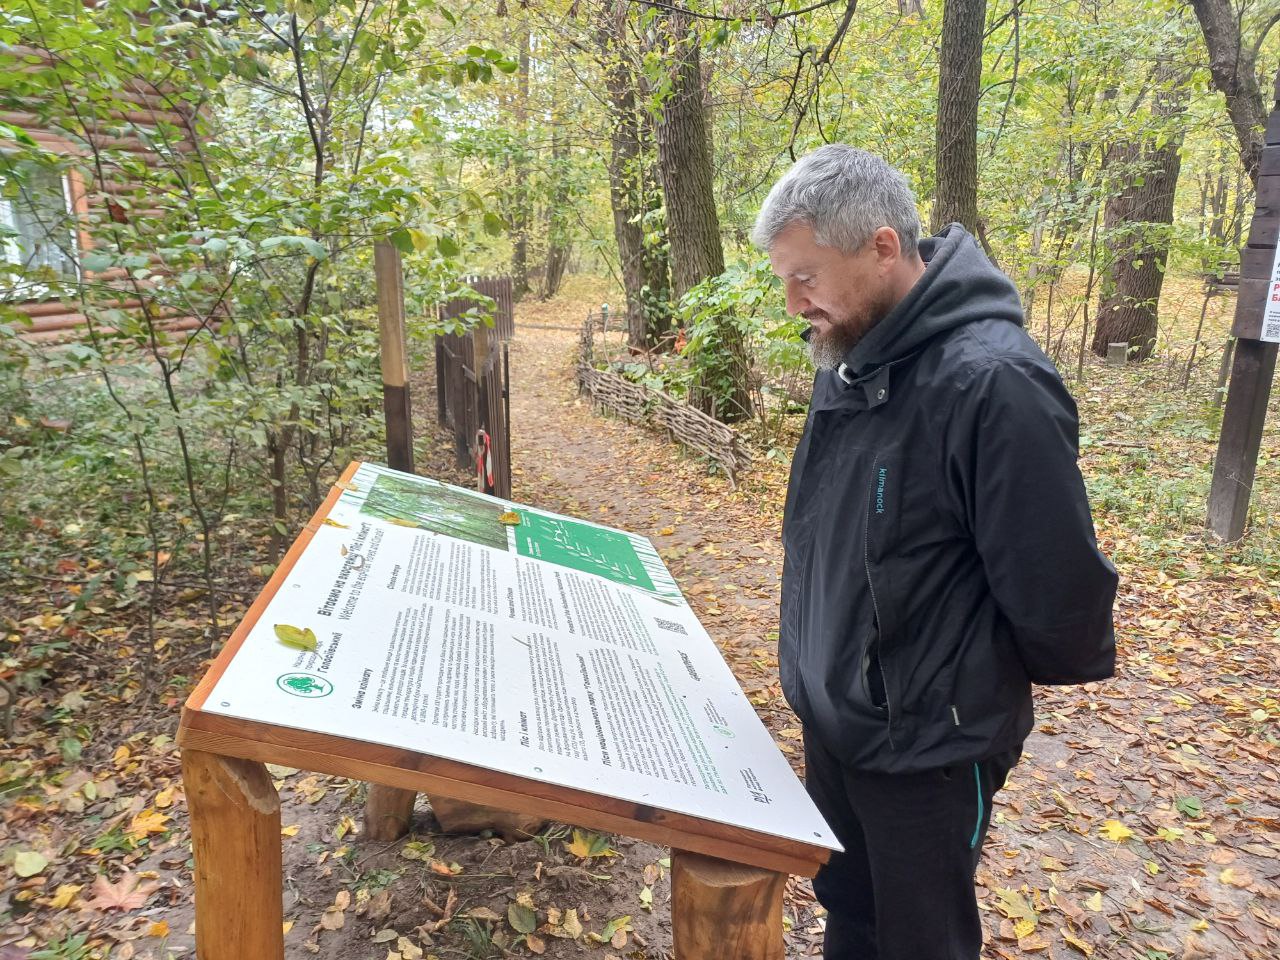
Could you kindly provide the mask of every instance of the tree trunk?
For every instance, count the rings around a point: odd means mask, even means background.
[[[611,149],[608,164],[614,231],[626,300],[629,345],[641,349],[652,349],[670,328],[669,270],[662,244],[645,242],[646,221],[661,204],[660,189],[653,184],[652,137],[646,137],[647,125],[637,106],[637,81],[626,39],[627,5],[623,0],[609,0],[601,6],[597,31],[600,63],[604,75],[608,99]]]
[[[523,298],[529,290],[528,271],[528,237],[531,217],[529,195],[522,187],[529,182],[529,128],[528,121],[530,82],[530,55],[531,35],[527,10],[522,15],[518,38],[519,50],[516,99],[514,109],[518,151],[515,163],[515,182],[518,186],[512,208],[512,294],[515,301]]]
[[[688,13],[672,10],[664,16],[665,55],[671,66],[671,88],[663,100],[657,136],[671,257],[673,295],[678,299],[706,279],[718,276],[725,270],[713,185],[712,158],[706,121],[698,37]],[[725,422],[737,422],[750,416],[752,410],[748,384],[748,367],[745,345],[731,314],[712,321],[716,326],[712,347],[723,360],[715,385],[699,380],[691,391],[690,401],[694,406]]]
[[[568,211],[570,202],[569,193],[569,179],[567,166],[568,146],[565,138],[557,133],[553,138],[551,172],[556,181],[547,210],[547,247],[541,295],[542,300],[548,300],[558,291],[565,273],[570,254]]]
[[[1161,146],[1151,137],[1118,143],[1106,152],[1105,165],[1120,170],[1122,189],[1107,199],[1103,226],[1116,255],[1104,277],[1091,351],[1105,357],[1110,343],[1128,343],[1130,360],[1146,360],[1153,352],[1158,330],[1158,307],[1169,243],[1166,229],[1172,224],[1175,191],[1180,167],[1180,149],[1183,132],[1180,126]],[[1188,92],[1185,78],[1171,78],[1163,68],[1155,83],[1165,88],[1156,94],[1155,129],[1169,132],[1170,120],[1183,112]]]
[[[1266,119],[1266,106],[1258,83],[1255,59],[1242,41],[1237,11],[1230,0],[1192,0],[1192,5],[1202,30],[1209,56],[1209,65],[1214,85],[1225,96],[1228,114],[1237,138],[1241,161],[1256,189],[1263,142],[1263,131]]]
[[[932,222],[934,233],[952,222],[959,222],[972,233],[977,234],[977,115],[981,76],[986,0],[946,0],[944,7],[939,73],[939,97],[936,131],[936,194]]]

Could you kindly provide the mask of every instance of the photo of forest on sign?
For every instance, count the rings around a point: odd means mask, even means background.
[[[503,506],[470,494],[465,491],[428,480],[384,474],[377,476],[361,507],[362,513],[400,525],[422,529],[503,551],[508,547],[507,527],[498,520],[504,512]]]

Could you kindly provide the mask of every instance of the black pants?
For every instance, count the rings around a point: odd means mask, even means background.
[[[979,960],[982,942],[982,928],[976,901],[974,877],[991,815],[992,800],[1020,755],[1020,749],[981,761],[911,774],[878,774],[844,768],[814,737],[805,732],[806,788],[846,851],[834,854],[814,879],[814,893],[828,912],[824,948],[824,960]]]

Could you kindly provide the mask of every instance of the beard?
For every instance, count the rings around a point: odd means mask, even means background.
[[[878,298],[857,313],[838,318],[823,311],[805,315],[812,322],[812,316],[822,316],[828,321],[829,327],[824,333],[819,333],[813,328],[807,343],[811,360],[818,370],[835,370],[864,335],[887,315],[893,306],[884,298]]]

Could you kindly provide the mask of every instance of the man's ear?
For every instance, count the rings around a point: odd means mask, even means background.
[[[888,226],[882,226],[875,231],[872,238],[878,266],[885,268],[892,266],[901,258],[901,246],[900,239],[896,231]]]

